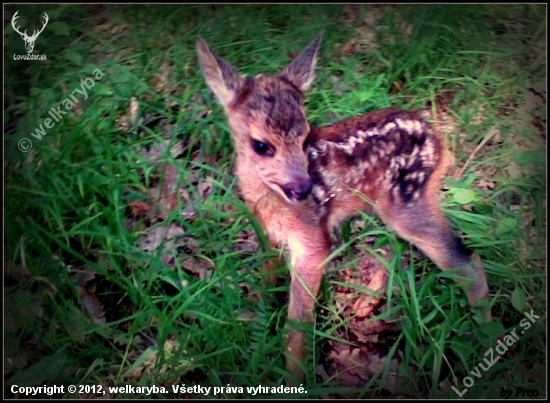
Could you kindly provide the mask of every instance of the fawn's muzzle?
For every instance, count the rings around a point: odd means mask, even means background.
[[[311,192],[313,187],[311,178],[307,177],[281,186],[285,194],[289,200],[294,201],[300,201],[306,199]]]

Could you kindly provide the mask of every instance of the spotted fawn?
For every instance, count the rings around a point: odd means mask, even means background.
[[[322,33],[289,64],[275,76],[244,77],[230,64],[214,53],[202,38],[197,39],[196,48],[202,72],[208,85],[222,105],[227,116],[237,155],[235,170],[244,200],[261,224],[274,248],[285,247],[289,253],[291,274],[288,321],[297,325],[313,321],[316,298],[330,251],[330,231],[342,221],[361,212],[375,213],[402,238],[412,243],[443,270],[454,270],[470,304],[474,306],[487,298],[488,290],[485,271],[478,258],[472,255],[453,233],[438,204],[438,189],[453,160],[444,140],[418,114],[394,109],[379,110],[323,127],[309,127],[303,104],[304,94],[312,84]],[[287,369],[294,377],[294,381],[303,379],[303,364],[305,357],[304,332],[291,325],[286,344]],[[486,317],[491,317],[484,301]]]

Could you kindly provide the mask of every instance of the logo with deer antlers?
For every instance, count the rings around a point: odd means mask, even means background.
[[[35,42],[40,33],[44,30],[49,20],[48,14],[44,13],[44,20],[42,28],[37,32],[35,29],[32,36],[28,36],[25,31],[23,34],[15,24],[16,20],[19,16],[17,15],[18,11],[12,16],[12,26],[15,31],[20,34],[25,43],[26,50],[28,54],[32,53],[34,48]]]

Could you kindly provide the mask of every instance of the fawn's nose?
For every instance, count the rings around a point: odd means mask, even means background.
[[[311,192],[313,187],[311,178],[307,177],[288,184],[283,185],[282,188],[289,200],[296,201],[300,201],[306,199]]]

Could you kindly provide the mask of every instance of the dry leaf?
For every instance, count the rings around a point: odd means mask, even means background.
[[[159,72],[157,76],[153,78],[151,82],[151,86],[157,91],[161,93],[166,96],[169,94],[170,89],[169,80],[169,76],[171,72],[174,65],[174,62],[170,60],[166,60],[161,67]]]
[[[142,121],[138,122],[139,112],[139,103],[136,97],[132,97],[130,100],[130,104],[127,112],[116,119],[116,123],[120,130],[127,132],[133,130],[134,127]]]
[[[4,271],[5,275],[10,277],[18,282],[22,282],[26,279],[31,278],[31,275],[27,268],[21,263],[13,265],[4,263]]]
[[[172,224],[167,228],[163,227],[149,228],[146,234],[140,238],[138,242],[138,246],[143,250],[147,252],[152,252],[157,250],[163,241],[173,241],[169,243],[167,242],[164,249],[167,249],[174,244],[174,238],[184,234],[185,230],[176,224]]]
[[[102,306],[97,297],[94,293],[89,291],[83,286],[79,285],[77,289],[81,298],[81,306],[86,315],[91,319],[93,323],[100,325],[105,323],[105,313]]]
[[[182,267],[187,271],[191,273],[200,280],[205,280],[209,278],[214,267],[213,263],[204,259],[187,258],[182,263]]]
[[[68,271],[71,278],[77,286],[84,286],[91,280],[95,279],[97,273],[94,270],[90,269],[88,265],[85,264],[78,267],[71,265],[67,265],[66,267]]]
[[[518,179],[522,177],[521,169],[520,169],[518,164],[516,162],[512,161],[506,166],[508,167],[505,168],[508,173],[509,177],[513,179]]]

